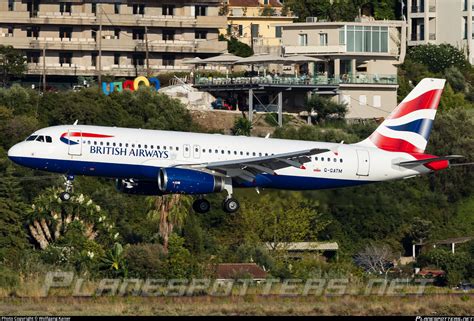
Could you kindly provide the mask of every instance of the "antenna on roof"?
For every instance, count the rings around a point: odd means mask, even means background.
[[[76,120],[73,125],[74,125],[74,126],[78,124],[78,120]]]

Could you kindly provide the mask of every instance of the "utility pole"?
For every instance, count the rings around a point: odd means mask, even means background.
[[[47,92],[46,91],[46,42],[43,47],[42,54],[42,66],[43,64],[42,73],[42,81],[43,93]]]
[[[99,36],[98,43],[98,47],[99,51],[98,56],[98,82],[99,92],[102,84],[102,12],[103,8],[101,3],[99,3],[99,33],[98,38]]]
[[[150,75],[150,72],[149,57],[148,37],[148,28],[149,27],[145,26],[145,40],[146,58],[146,70],[147,76],[149,79]]]

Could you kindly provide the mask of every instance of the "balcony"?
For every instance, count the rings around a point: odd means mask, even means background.
[[[394,86],[398,84],[397,77],[396,75],[376,75],[364,74],[360,74],[340,76],[340,75],[330,77],[324,76],[309,77],[305,76],[298,77],[292,76],[273,76],[268,75],[265,77],[258,76],[252,77],[230,77],[226,78],[222,77],[212,78],[196,76],[195,84],[203,86],[235,86],[242,85],[246,86],[251,85],[261,86],[259,85],[276,86],[320,86],[328,85],[332,86],[339,85],[387,85]]]
[[[101,20],[104,26],[125,26],[135,27],[140,26],[159,27],[182,28],[225,28],[227,24],[227,17],[223,16],[200,16],[196,17],[192,16],[174,16],[158,15],[160,16],[144,15],[121,14],[119,15],[112,14]],[[25,11],[23,12],[7,12],[2,15],[0,22],[6,24],[14,23],[35,24],[39,25],[43,24],[60,25],[93,25],[98,26],[100,16],[88,13],[72,13],[74,14],[55,12],[37,12],[36,16],[30,17],[30,12]]]
[[[346,53],[347,49],[345,45],[329,45],[327,46],[285,46],[284,51],[286,55],[295,54],[300,54],[304,55],[313,54],[319,54],[342,53]]]
[[[53,64],[49,63],[45,66],[46,75],[80,76],[93,76],[97,75],[98,69],[94,66],[86,66],[75,64],[61,64],[57,63]],[[103,66],[102,70],[104,74],[106,74],[118,77],[135,77],[138,75],[144,75],[147,71],[145,65],[109,65],[107,66]],[[160,65],[151,65],[150,70],[152,74],[156,74],[160,72],[185,72],[191,70],[191,66],[187,65],[166,66]],[[43,65],[40,63],[29,63],[28,65],[27,74],[35,75],[39,75],[43,73]]]

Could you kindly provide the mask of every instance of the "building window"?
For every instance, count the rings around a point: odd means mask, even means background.
[[[198,40],[203,40],[207,39],[207,34],[209,33],[205,30],[196,30],[195,33],[195,39]]]
[[[243,25],[238,25],[238,36],[241,37],[243,36]]]
[[[97,3],[92,3],[91,6],[91,10],[92,14],[96,15],[97,13]]]
[[[282,38],[282,28],[281,26],[277,26],[276,28],[275,26],[275,37],[278,38]]]
[[[8,0],[8,11],[14,11],[14,5],[15,1],[13,0]]]
[[[91,38],[95,39],[93,40],[96,41],[97,41],[97,34],[98,32],[96,28],[92,28],[91,31]]]
[[[137,14],[144,15],[145,13],[145,4],[133,4],[133,14]]]
[[[115,53],[114,56],[114,65],[120,65],[120,59],[121,55],[119,53]]]
[[[97,62],[98,54],[94,52],[92,53],[91,54],[91,66],[95,67],[97,66]]]
[[[59,64],[60,62],[61,66],[68,65],[70,66],[72,62],[72,53],[59,53]]]
[[[360,95],[359,98],[359,104],[362,106],[366,106],[367,104],[367,96],[365,95]]]
[[[347,38],[345,40],[347,47],[347,52],[388,52],[388,27],[360,26],[346,26]],[[341,30],[344,32],[344,29]]]
[[[12,26],[8,26],[7,30],[7,34],[8,36],[13,37],[14,31],[14,27]]]
[[[27,10],[29,13],[30,17],[37,17],[39,9],[39,4],[38,0],[32,0],[27,3]]]
[[[195,8],[195,16],[207,16],[207,6],[203,5],[196,5]]]
[[[132,32],[132,38],[135,40],[144,40],[144,30],[142,29],[134,29]]]
[[[374,95],[373,98],[373,107],[375,107],[380,108],[381,106],[381,96],[379,95]]]
[[[27,27],[27,37],[39,38],[39,27],[35,26],[30,26],[32,27]]]
[[[468,37],[468,29],[467,31],[468,22],[467,17],[463,17],[463,39],[467,39]]]
[[[71,3],[69,2],[60,2],[60,10],[61,14],[71,14]]]
[[[135,67],[138,66],[144,66],[144,55],[140,53],[138,54],[133,54],[132,57],[132,63]]]
[[[162,35],[162,40],[168,41],[172,41],[175,40],[175,30],[163,30]]]
[[[119,28],[115,28],[114,31],[114,38],[116,39],[120,39],[120,37],[121,29]]]
[[[328,34],[326,33],[321,33],[319,34],[320,42],[320,46],[327,46],[328,44]]]
[[[60,27],[59,30],[59,36],[61,39],[66,38],[71,39],[72,37],[72,27]]]
[[[306,34],[299,34],[298,37],[299,40],[298,41],[299,46],[307,46],[308,44],[308,35]]]
[[[39,62],[40,54],[41,53],[34,51],[30,52],[27,52],[27,63],[36,64],[40,63]]]
[[[174,15],[175,5],[163,5],[162,10],[162,14],[166,16],[172,16]]]
[[[163,58],[163,66],[174,66],[175,64],[175,56],[171,55],[164,55]]]
[[[252,24],[251,27],[251,36],[252,38],[259,37],[259,25],[257,24]]]
[[[120,3],[115,3],[114,6],[114,14],[120,14],[120,5],[121,7]]]

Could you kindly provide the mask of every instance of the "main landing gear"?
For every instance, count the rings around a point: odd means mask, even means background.
[[[66,176],[65,177],[65,184],[64,182],[65,187],[65,191],[61,193],[60,194],[59,196],[62,201],[68,201],[71,199],[71,195],[73,192],[73,184],[74,176],[70,175]]]
[[[226,182],[224,188],[228,195],[223,201],[222,205],[222,209],[227,213],[231,214],[237,212],[240,207],[238,200],[232,197],[233,192],[232,183],[230,177]],[[198,198],[200,199],[195,200],[193,204],[193,208],[195,212],[202,214],[209,212],[211,207],[210,202],[203,198]]]

